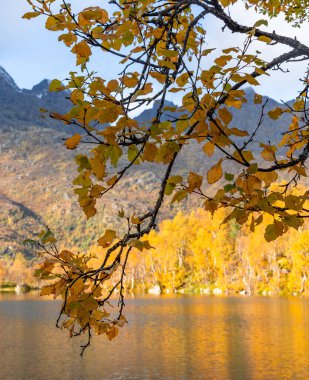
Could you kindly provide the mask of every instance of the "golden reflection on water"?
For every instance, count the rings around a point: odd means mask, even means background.
[[[66,332],[55,329],[54,324],[59,304],[48,300],[43,302],[31,295],[19,296],[19,302],[12,296],[0,295],[0,380],[39,379],[62,379],[147,380],[159,379],[192,380],[206,379],[215,380],[251,380],[309,379],[309,300],[302,298],[234,298],[198,296],[186,297],[153,297],[133,298],[128,300],[126,314],[129,324],[112,343],[101,337],[97,337],[83,359],[79,359],[79,345],[82,341],[69,340]]]

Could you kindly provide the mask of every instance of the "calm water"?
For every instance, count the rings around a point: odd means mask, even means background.
[[[79,357],[79,345],[81,341],[69,340],[66,331],[61,331],[53,327],[59,304],[52,301],[44,301],[27,297],[21,299],[0,295],[0,380],[50,380],[89,380],[149,380],[155,379],[196,380],[203,379],[218,380],[266,379],[264,380],[294,379],[305,380],[309,379],[309,300],[298,298],[254,298],[180,297],[136,298],[128,300],[126,315],[129,321],[129,326],[125,327],[118,338],[111,343],[102,337],[97,337],[91,348],[87,350],[83,359]]]

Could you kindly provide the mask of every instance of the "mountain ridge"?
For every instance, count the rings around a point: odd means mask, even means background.
[[[1,235],[6,236],[5,244],[0,242],[0,254],[16,255],[21,249],[21,241],[16,244],[15,238],[21,240],[24,232],[23,240],[29,237],[29,228],[23,229],[22,222],[29,226],[48,225],[60,239],[61,245],[77,247],[83,251],[88,249],[107,228],[113,228],[121,222],[117,216],[117,211],[121,208],[139,213],[150,207],[156,196],[161,177],[159,165],[147,164],[133,167],[130,177],[126,177],[115,191],[107,194],[98,204],[98,215],[87,222],[78,204],[71,185],[73,178],[77,175],[74,160],[75,152],[66,150],[63,145],[63,139],[75,133],[72,128],[50,119],[41,119],[39,109],[41,107],[60,112],[66,112],[71,105],[64,92],[50,93],[48,89],[49,81],[45,79],[33,86],[31,90],[19,89],[14,81],[4,69],[0,68],[0,177],[0,207]],[[213,161],[204,155],[197,143],[193,143],[184,147],[182,154],[176,160],[174,172],[186,176],[191,169],[203,175]],[[260,117],[261,105],[255,105],[253,101],[255,91],[247,88],[248,103],[243,105],[242,110],[233,111],[233,126],[252,132],[256,126]],[[288,122],[288,117],[281,118],[279,123],[265,116],[265,121],[257,137],[263,137],[264,141],[278,142],[284,127]],[[164,204],[161,216],[165,218],[173,217],[179,209],[188,209],[198,206],[198,200],[194,198],[188,202],[170,207],[169,200]],[[155,117],[157,102],[152,108],[144,110],[136,118],[140,123],[145,122]],[[263,101],[269,100],[265,111],[281,105],[272,99],[263,96]],[[7,223],[16,215],[20,216],[16,225]],[[259,149],[259,145],[253,142],[251,149]],[[22,210],[30,210],[33,214],[26,213]],[[139,200],[138,206],[135,202],[136,196]]]
[[[34,125],[51,128],[55,131],[66,132],[76,132],[76,128],[64,125],[63,123],[44,117],[40,111],[41,107],[58,113],[66,113],[70,108],[69,91],[57,92],[49,92],[49,86],[50,80],[44,79],[30,89],[20,89],[16,84],[14,80],[1,65],[0,67],[0,131],[7,128],[12,129],[30,127]],[[258,122],[260,115],[260,105],[255,105],[253,100],[256,91],[251,87],[247,87],[245,90],[248,100],[243,106],[241,110],[231,110],[233,116],[232,127],[237,126],[237,128],[247,130],[250,134]],[[158,102],[154,102],[151,108],[143,110],[135,119],[139,122],[144,122],[149,121],[155,117],[155,112],[158,106]],[[263,103],[267,100],[267,104],[265,108],[265,112],[283,104],[271,98],[263,95]],[[266,115],[265,117],[267,126],[272,129],[278,125],[277,121],[272,120]],[[258,130],[257,137],[261,135],[265,136],[265,127],[261,126],[262,133]],[[166,106],[179,107],[167,99]],[[286,115],[280,120],[285,123],[290,118]],[[167,112],[163,116],[163,120],[167,119]],[[250,120],[252,127],[245,124]],[[276,144],[280,136],[276,136]]]
[[[11,129],[24,129],[35,125],[45,127],[51,127],[57,131],[68,131],[65,126],[51,119],[43,118],[40,108],[53,108],[54,112],[64,113],[69,109],[70,101],[66,98],[69,94],[68,92],[58,93],[53,93],[49,91],[49,82],[46,78],[36,85],[31,89],[20,89],[16,84],[14,80],[1,65],[0,68],[0,130]]]

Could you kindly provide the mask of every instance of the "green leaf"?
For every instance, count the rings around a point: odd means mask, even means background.
[[[234,178],[234,174],[225,173],[225,179],[228,181],[232,181]]]
[[[233,184],[228,184],[224,186],[224,190],[226,193],[235,188],[235,185]]]
[[[61,81],[57,79],[55,79],[50,83],[49,90],[53,92],[54,91],[61,91],[63,88]]]
[[[188,194],[187,193],[185,190],[180,190],[176,192],[171,202],[171,204],[172,204],[177,201],[179,203],[184,199],[186,198]]]
[[[122,153],[122,152],[121,148],[117,145],[112,145],[107,148],[107,154],[109,157],[111,162],[114,167],[117,167],[118,162],[120,157],[121,157]]]
[[[262,20],[257,20],[259,21],[255,22],[254,27],[258,28],[259,27],[263,25],[268,26],[268,21],[264,19],[260,19]]]
[[[128,158],[130,162],[134,161],[138,155],[139,153],[139,149],[134,145],[130,145],[128,149]]]

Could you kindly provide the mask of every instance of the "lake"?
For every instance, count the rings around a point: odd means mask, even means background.
[[[254,297],[167,296],[127,298],[126,314],[129,323],[111,343],[104,337],[95,337],[91,347],[87,349],[83,358],[79,357],[81,340],[68,338],[68,333],[55,328],[54,323],[60,303],[34,297],[30,295],[18,296],[0,295],[0,380],[7,380],[97,380],[175,380],[197,380],[201,379],[220,380],[249,380],[309,379],[309,299],[293,297],[289,298]]]

